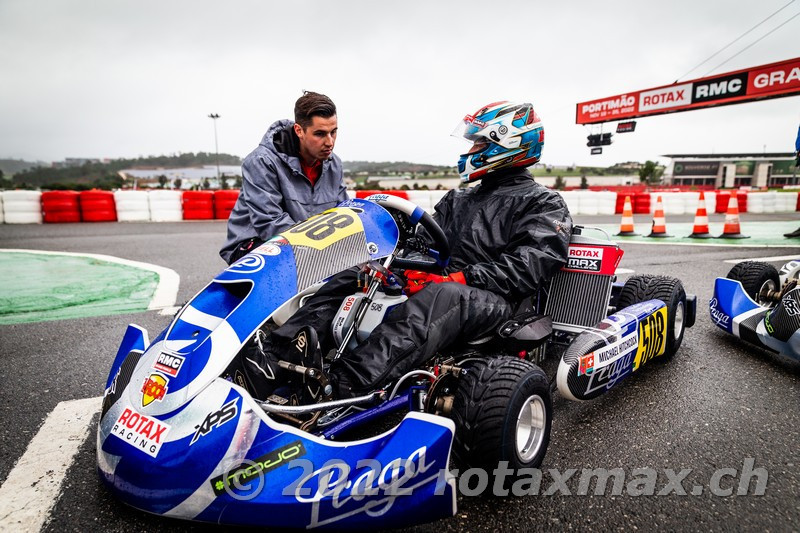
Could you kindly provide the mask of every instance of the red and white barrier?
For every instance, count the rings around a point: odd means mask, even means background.
[[[148,194],[151,221],[158,222],[170,222],[183,220],[182,205],[182,195],[181,191],[173,190],[151,190]]]
[[[142,222],[150,221],[150,211],[148,195],[148,191],[138,190],[119,190],[114,192],[114,197],[116,205],[118,222]]]
[[[5,223],[10,224],[19,224],[42,223],[41,198],[42,193],[39,191],[15,190],[13,191],[5,191],[3,195],[3,207]]]
[[[238,198],[239,190],[193,191],[160,190],[120,190],[113,192],[96,190],[79,192],[71,191],[0,191],[0,223],[48,223],[118,221],[123,222],[227,219]],[[738,212],[769,213],[800,212],[800,198],[797,191],[707,191],[705,195],[707,213],[727,213],[729,197],[737,202]],[[573,190],[559,192],[573,215],[613,215],[621,211],[620,198],[625,199],[622,193],[606,191]],[[634,214],[651,214],[656,194],[661,196],[665,215],[689,214],[697,211],[699,192],[662,191],[657,193],[643,192],[630,193]],[[363,198],[378,192],[406,198],[432,214],[436,204],[449,192],[445,190],[422,191],[410,190],[406,191],[348,191],[348,196]]]
[[[41,209],[44,223],[74,223],[81,222],[81,214],[79,202],[79,193],[75,191],[47,191],[42,193],[41,198]]]

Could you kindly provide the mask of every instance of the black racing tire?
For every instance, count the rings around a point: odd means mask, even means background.
[[[770,307],[774,305],[774,302],[769,301],[761,295],[769,291],[779,291],[781,286],[779,274],[776,268],[770,264],[757,261],[745,261],[736,264],[725,277],[740,282],[744,290],[754,301],[760,305]]]
[[[667,308],[667,336],[664,357],[669,360],[675,355],[682,342],[685,330],[687,308],[685,291],[680,280],[667,276],[643,275],[635,275],[627,280],[620,294],[618,305],[618,310],[634,304],[654,299],[662,300]]]
[[[546,374],[536,365],[528,361],[511,357],[501,357],[476,361],[469,366],[459,380],[453,404],[452,414],[456,427],[453,451],[457,463],[467,468],[477,467],[490,471],[506,460],[510,469],[535,468],[541,465],[549,443],[552,420],[552,402],[550,388]]]

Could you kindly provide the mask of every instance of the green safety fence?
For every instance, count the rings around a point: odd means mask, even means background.
[[[0,257],[0,325],[139,312],[147,309],[158,284],[159,276],[155,272],[85,256],[80,256],[16,252],[1,252]]]

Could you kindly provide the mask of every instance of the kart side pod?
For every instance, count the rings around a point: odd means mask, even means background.
[[[589,328],[578,335],[567,348],[562,357],[557,374],[557,387],[562,396],[572,400],[589,400],[601,395],[649,361],[665,354],[667,345],[667,308],[661,300],[651,300],[629,306],[607,317],[594,328]]]

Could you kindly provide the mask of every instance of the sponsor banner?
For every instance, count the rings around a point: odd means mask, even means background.
[[[700,108],[746,102],[767,98],[782,97],[800,94],[800,57],[789,60],[674,84],[578,103],[576,107],[576,124],[599,123]]]
[[[667,87],[641,92],[639,96],[639,110],[643,112],[657,110],[663,110],[685,106],[691,104],[691,100],[692,84],[675,85]]]
[[[567,263],[562,270],[584,272],[608,275],[613,275],[617,267],[622,256],[622,251],[616,248],[605,246],[577,245],[570,245],[568,252],[568,258]]]
[[[173,377],[177,376],[184,361],[184,357],[161,352],[153,366],[153,370],[167,374]]]
[[[705,81],[694,83],[692,98],[692,102],[697,103],[724,99],[736,96],[744,96],[747,90],[748,72],[736,74],[709,79]]]
[[[157,456],[161,447],[166,440],[166,436],[171,428],[168,424],[157,419],[139,413],[130,408],[125,408],[113,426],[111,434],[137,449],[153,457]]]
[[[154,373],[151,374],[145,379],[141,390],[142,394],[142,407],[145,407],[154,401],[162,401],[167,392],[169,380],[160,374]]]
[[[720,163],[718,161],[708,162],[698,162],[676,161],[674,165],[673,175],[678,176],[716,176],[719,170]]]

